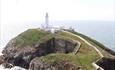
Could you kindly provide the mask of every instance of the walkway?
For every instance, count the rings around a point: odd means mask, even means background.
[[[102,57],[104,57],[102,53],[93,45],[86,40],[80,36],[67,31],[62,30],[64,31],[62,32],[65,32],[75,36],[79,38],[90,46],[96,50],[98,54]]]

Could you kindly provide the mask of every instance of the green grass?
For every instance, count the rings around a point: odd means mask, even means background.
[[[93,49],[95,48],[93,48],[80,39],[77,37],[68,33],[63,32],[59,32],[58,34],[63,36],[68,37],[75,40],[79,41],[81,44],[81,46],[77,54],[76,62],[78,60],[80,61],[76,63],[80,63],[82,66],[84,68],[88,70],[92,70],[93,69],[92,65],[92,61],[93,62],[100,58],[100,57],[96,51]]]
[[[53,37],[57,38],[61,38],[65,40],[69,40],[71,41],[75,40],[80,42],[81,44],[81,46],[77,54],[75,55],[72,53],[66,54],[62,53],[50,54],[45,56],[39,57],[41,58],[46,62],[50,64],[55,64],[59,62],[64,60],[65,61],[69,61],[77,66],[81,66],[82,69],[93,70],[92,63],[93,62],[100,58],[100,57],[96,51],[93,49],[95,48],[93,48],[79,38],[73,35],[68,33],[62,32],[57,33],[57,35],[52,34],[48,32],[36,29],[30,29],[22,33],[12,40],[14,40],[15,41],[14,45],[19,47],[23,45],[26,46],[33,46],[37,44],[38,43],[42,43],[48,40],[53,38]],[[100,44],[100,43],[97,45],[96,45],[98,42],[94,40],[93,40],[90,38],[78,33],[73,33],[76,34],[84,38],[85,39],[89,42],[98,47],[103,45]]]
[[[110,57],[111,56],[111,54],[113,54],[114,52],[110,52],[111,50],[108,49],[107,47],[105,47],[104,45],[97,41],[89,37],[77,32],[71,32],[85,39],[86,40],[91,43],[93,45],[101,51],[103,55],[106,57]],[[112,53],[110,54],[110,53]],[[109,52],[109,53],[108,53]]]
[[[32,46],[36,44],[39,40],[47,35],[51,34],[45,31],[43,31],[36,29],[30,29],[22,33],[15,38],[14,37],[15,43],[15,45],[18,46],[23,45],[27,45]]]
[[[78,65],[81,66],[78,62],[78,60],[76,60],[77,56],[71,53],[70,54],[58,53],[54,53],[56,54],[51,54],[44,56],[41,57],[43,61],[49,64],[54,65],[59,62],[63,61],[67,61],[71,62],[71,63],[76,65],[77,67]]]
[[[95,57],[97,56],[93,55],[94,56],[88,55],[84,55],[80,53],[79,53],[76,55],[75,55],[72,53],[67,54],[61,53],[58,53],[54,54],[50,54],[45,56],[39,57],[42,58],[43,61],[49,64],[54,65],[59,64],[59,62],[67,61],[70,62],[75,65],[80,67],[84,70],[92,70],[93,68],[91,64],[93,61],[93,60],[90,59],[94,59],[95,61]]]

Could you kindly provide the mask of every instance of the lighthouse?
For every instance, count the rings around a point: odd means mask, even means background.
[[[45,19],[45,28],[48,29],[49,29],[49,19],[48,12],[46,12]]]
[[[48,31],[50,30],[49,21],[49,16],[47,11],[45,15],[45,20],[44,24],[41,24],[41,29]]]
[[[46,30],[44,31],[48,31],[54,33],[55,29],[55,28],[50,25],[49,24],[49,17],[48,12],[46,12],[45,17],[45,22],[42,26],[41,24],[41,29]]]

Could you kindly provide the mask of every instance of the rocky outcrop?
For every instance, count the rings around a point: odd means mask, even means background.
[[[103,58],[96,62],[96,64],[103,68],[105,70],[115,70],[115,59],[111,58],[103,57],[105,58]]]
[[[37,57],[33,59],[30,64],[29,69],[30,70],[79,70],[81,68],[76,66],[75,65],[68,61],[60,61],[56,63],[49,64],[45,62],[40,58]]]
[[[2,54],[0,57],[0,64],[4,63],[5,61],[4,60],[5,58]]]
[[[29,68],[29,64],[31,65],[30,66],[31,70],[40,70],[38,69],[33,69],[32,65],[36,63],[34,62],[32,62],[30,61],[34,59],[35,57],[39,57],[42,56],[52,53],[66,53],[73,52],[74,48],[77,46],[77,42],[74,42],[70,40],[66,40],[61,38],[54,38],[56,37],[49,39],[45,41],[36,43],[34,46],[26,45],[21,45],[20,47],[15,45],[15,40],[11,40],[4,49],[2,53],[3,53],[3,56],[0,57],[0,59],[2,59],[2,61],[0,60],[1,64],[2,62],[3,64],[5,67],[20,66],[27,69]],[[37,64],[40,65],[41,68],[43,66],[41,61],[39,60],[37,60]],[[2,57],[4,56],[4,60]],[[33,66],[36,67],[36,65]],[[48,66],[46,65],[45,65],[46,67]],[[30,64],[30,63],[30,62],[31,62],[32,63]]]

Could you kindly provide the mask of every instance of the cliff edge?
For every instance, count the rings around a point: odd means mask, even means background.
[[[26,69],[33,70],[49,70],[47,69],[54,70],[81,70],[79,69],[86,70],[91,70],[95,68],[92,65],[92,63],[104,57],[109,57],[113,59],[111,60],[115,60],[114,57],[115,57],[115,53],[107,48],[103,47],[100,45],[101,44],[94,41],[94,40],[87,37],[88,36],[81,35],[78,33],[74,31],[62,30],[58,30],[53,33],[49,32],[51,31],[47,31],[40,29],[30,29],[20,34],[11,40],[9,42],[6,46],[2,52],[3,54],[4,55],[0,56],[0,64],[4,65],[6,68],[10,68],[14,66],[18,66],[22,67]],[[100,65],[101,64],[99,60],[98,65]],[[113,65],[115,65],[114,62]],[[105,70],[107,70],[106,68]]]

